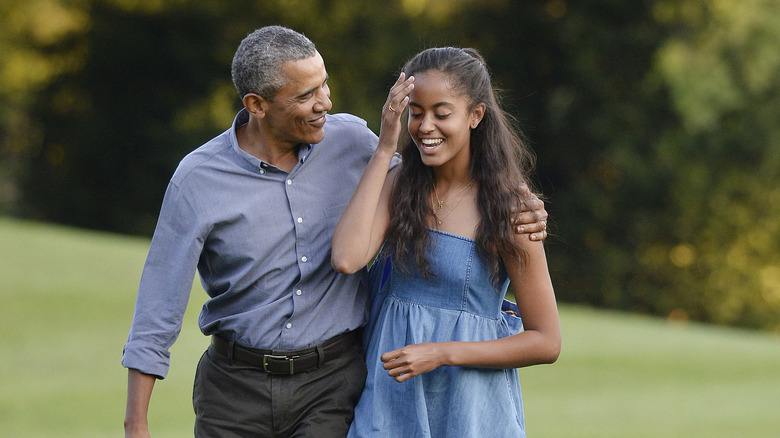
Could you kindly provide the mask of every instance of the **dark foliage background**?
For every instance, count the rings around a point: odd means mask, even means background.
[[[246,34],[263,25],[282,24],[305,33],[318,45],[330,74],[334,111],[357,113],[377,131],[379,111],[389,87],[405,60],[423,48],[437,45],[476,46],[487,59],[508,109],[516,116],[537,154],[537,187],[546,197],[553,234],[548,240],[549,260],[560,300],[667,316],[780,331],[780,81],[780,6],[773,0],[718,1],[714,0],[454,1],[435,0],[327,1],[171,1],[96,0],[32,2],[9,0],[0,6],[0,103],[0,213],[120,233],[151,235],[167,180],[183,155],[228,127],[239,104],[228,73],[234,49]]]

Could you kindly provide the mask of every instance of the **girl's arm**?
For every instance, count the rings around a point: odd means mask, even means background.
[[[522,318],[524,331],[508,337],[495,340],[475,342],[454,342],[426,343],[411,345],[383,354],[381,358],[390,376],[400,382],[442,366],[448,365],[474,367],[513,368],[553,362],[558,358],[561,346],[561,336],[556,302],[546,260],[543,244],[539,241],[531,241],[522,235],[515,235],[516,240],[528,253],[528,263],[524,271],[520,271],[520,261],[504,259]]]
[[[408,95],[413,87],[413,77],[406,79],[403,72],[391,89],[386,103],[383,108],[382,123],[377,147],[364,172],[356,190],[340,219],[334,233],[332,245],[332,265],[337,271],[345,273],[354,273],[366,266],[379,249],[385,237],[389,222],[389,198],[397,168],[387,172],[396,151],[401,129],[400,115],[407,106],[409,99]]]

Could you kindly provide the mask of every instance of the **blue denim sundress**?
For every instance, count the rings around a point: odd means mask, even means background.
[[[518,374],[515,369],[493,369],[444,366],[401,383],[389,377],[380,360],[382,354],[410,344],[426,342],[492,340],[512,335],[523,330],[520,318],[501,311],[514,305],[503,299],[509,283],[505,270],[501,270],[498,288],[493,286],[489,271],[477,253],[475,242],[471,239],[431,229],[431,243],[428,258],[434,276],[425,280],[418,274],[406,276],[393,269],[389,257],[378,259],[370,269],[371,296],[370,318],[365,333],[364,343],[368,372],[366,385],[357,406],[348,437],[390,437],[394,438],[439,437],[467,438],[472,437],[525,437],[522,400]]]

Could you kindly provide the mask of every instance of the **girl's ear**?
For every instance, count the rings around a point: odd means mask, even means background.
[[[469,115],[469,119],[470,129],[474,129],[478,126],[485,114],[486,107],[484,103],[480,102],[480,103],[476,105]]]

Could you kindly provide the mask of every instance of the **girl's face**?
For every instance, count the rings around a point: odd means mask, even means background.
[[[484,114],[484,104],[479,104],[469,112],[467,98],[459,94],[454,94],[448,85],[446,75],[437,71],[427,71],[415,75],[414,88],[410,95],[409,109],[408,130],[420,153],[424,164],[433,167],[448,165],[464,166],[468,169],[470,162],[470,131],[476,127]]]

